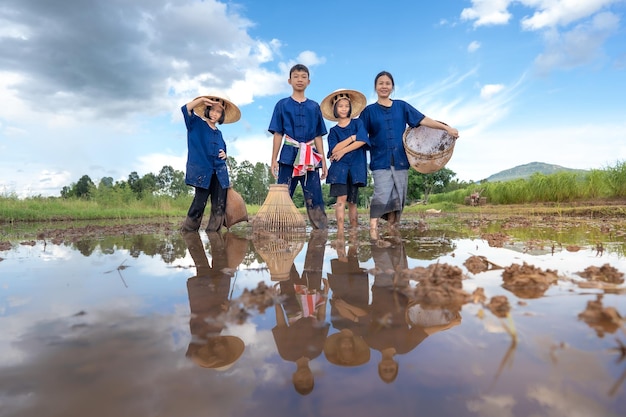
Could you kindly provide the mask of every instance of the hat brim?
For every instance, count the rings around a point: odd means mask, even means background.
[[[370,348],[361,336],[354,335],[352,331],[348,329],[343,329],[338,333],[336,333],[328,337],[324,346],[324,353],[328,361],[333,364],[341,366],[359,366],[368,362],[370,358]],[[339,343],[342,338],[349,338],[353,340],[354,346],[353,356],[347,360],[348,358],[340,359],[339,354]]]
[[[220,339],[225,342],[226,348],[229,353],[228,358],[218,358],[212,353],[208,343],[202,346],[192,353],[190,357],[194,363],[204,368],[209,368],[221,371],[228,369],[240,358],[245,348],[244,342],[239,337],[229,335],[227,336],[216,336],[215,338]]]
[[[203,96],[200,96],[193,100],[203,97],[222,103],[224,109],[225,115],[223,124],[227,124],[237,122],[241,117],[241,113],[238,107],[233,103],[227,99],[220,96],[212,95],[207,95]],[[200,117],[204,117],[205,110],[207,106],[203,103],[202,103],[194,107],[194,112]]]
[[[339,119],[334,116],[333,108],[335,101],[335,97],[340,94],[345,94],[349,96],[352,108],[351,114],[351,118],[357,117],[363,110],[366,106],[367,102],[366,96],[356,90],[344,89],[339,89],[331,93],[322,100],[320,107],[323,117],[328,120],[336,121]]]

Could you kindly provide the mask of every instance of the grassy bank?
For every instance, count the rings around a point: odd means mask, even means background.
[[[112,204],[105,202],[72,198],[72,199],[35,197],[23,199],[7,197],[0,197],[0,222],[6,223],[17,222],[58,221],[96,220],[103,220],[108,219],[123,220],[159,218],[184,218],[191,202],[191,197],[174,199],[169,197],[153,197]],[[259,207],[250,205],[247,211],[252,215],[257,212]]]

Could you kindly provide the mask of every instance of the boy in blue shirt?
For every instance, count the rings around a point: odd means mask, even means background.
[[[271,166],[272,172],[278,184],[288,184],[291,197],[299,182],[302,187],[308,216],[314,229],[327,229],[327,220],[321,188],[321,180],[326,179],[327,169],[322,138],[327,132],[318,103],[305,97],[305,91],[310,83],[308,67],[301,64],[296,64],[290,70],[289,83],[292,87],[292,95],[282,99],[276,104],[268,130],[273,136],[273,144]],[[320,165],[322,170],[321,176],[319,171]]]

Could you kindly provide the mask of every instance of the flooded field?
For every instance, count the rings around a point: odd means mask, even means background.
[[[28,225],[37,233],[2,228],[0,242],[0,416],[285,416],[603,416],[623,416],[626,409],[626,284],[626,235],[622,224],[607,220],[512,217],[497,219],[432,215],[405,219],[397,234],[383,229],[382,240],[370,243],[367,229],[348,231],[343,239],[332,229],[326,234],[311,232],[301,236],[256,235],[244,226],[223,234],[179,233],[173,225],[76,226]]]

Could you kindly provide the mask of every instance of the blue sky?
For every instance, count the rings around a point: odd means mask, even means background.
[[[360,0],[301,2],[286,1],[142,0],[3,0],[0,18],[0,195],[59,195],[60,189],[87,174],[97,183],[104,176],[125,180],[132,171],[156,174],[166,164],[183,171],[186,157],[186,133],[179,107],[199,94],[226,93],[242,110],[241,122],[221,126],[230,155],[241,161],[270,163],[271,141],[267,129],[275,101],[290,94],[287,69],[299,61],[311,69],[311,82],[306,95],[317,102],[338,87],[362,91],[372,103],[375,99],[373,79],[381,69],[392,72],[397,86],[393,97],[406,100],[428,116],[459,128],[460,136],[448,166],[462,180],[480,180],[504,169],[536,161],[583,169],[602,168],[626,160],[626,69],[625,0],[491,0],[420,2],[407,0],[380,2]]]

